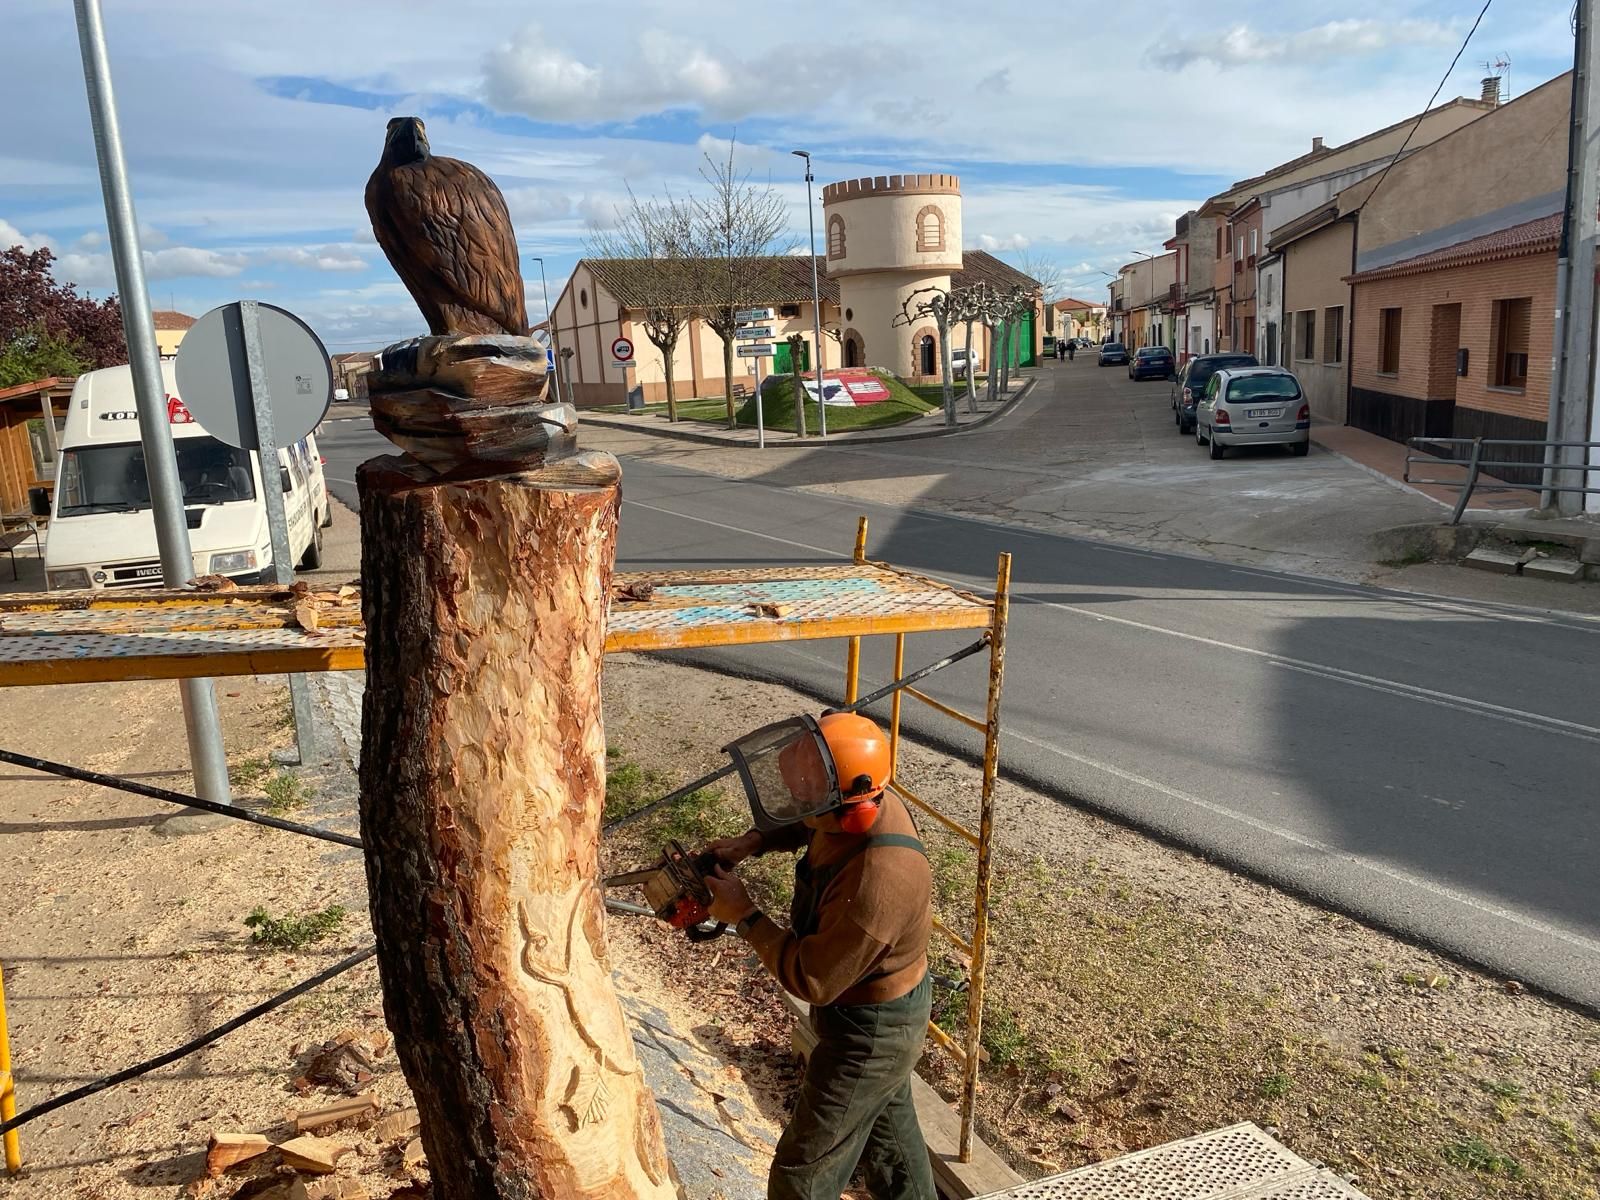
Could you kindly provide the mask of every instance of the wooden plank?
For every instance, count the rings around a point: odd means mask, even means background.
[[[220,1131],[211,1133],[206,1158],[207,1175],[215,1177],[235,1165],[255,1158],[265,1153],[271,1146],[267,1138],[259,1134]]]
[[[375,1113],[380,1104],[375,1093],[367,1092],[321,1108],[299,1112],[293,1117],[297,1133],[310,1132],[343,1121],[367,1116]]]

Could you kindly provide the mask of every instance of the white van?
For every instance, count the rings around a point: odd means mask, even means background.
[[[162,576],[130,368],[121,366],[80,374],[74,388],[64,432],[44,556],[48,587],[53,590],[160,586]],[[177,395],[174,363],[167,359],[161,366],[196,575],[223,575],[241,583],[272,582],[272,553],[258,454],[219,443],[194,420]],[[278,450],[279,476],[270,483],[283,489],[290,545],[297,567],[312,568],[321,565],[322,529],[331,523],[331,508],[314,436]]]

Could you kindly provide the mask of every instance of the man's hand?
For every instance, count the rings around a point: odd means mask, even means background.
[[[757,910],[750,898],[744,884],[730,869],[719,865],[704,878],[713,898],[709,914],[716,920],[728,925],[734,925]]]
[[[759,831],[752,829],[738,836],[713,840],[706,847],[707,851],[713,854],[719,862],[731,867],[758,853],[762,846],[762,836]]]

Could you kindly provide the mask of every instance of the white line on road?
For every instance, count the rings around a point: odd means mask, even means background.
[[[1109,622],[1258,658],[1274,665],[1313,673],[1331,681],[1387,692],[1398,697],[1452,708],[1485,718],[1586,741],[1600,741],[1600,728],[1489,702],[1365,674],[1119,616],[1079,606],[1041,600],[1016,591],[1013,600],[1076,614],[1093,620]],[[847,560],[850,555],[826,548],[667,509],[634,500],[625,499],[624,503],[673,517]],[[928,576],[961,587],[971,587],[970,581],[954,579],[927,571]]]
[[[1283,827],[1217,803],[1203,799],[1154,780],[1020,732],[1012,726],[1003,735],[1065,759],[1314,852],[1347,863],[1395,882],[1419,889],[1440,898],[1594,954],[1600,954],[1600,942],[1506,907],[1488,902],[1471,895]],[[832,669],[839,664],[791,646],[779,646],[782,651]]]

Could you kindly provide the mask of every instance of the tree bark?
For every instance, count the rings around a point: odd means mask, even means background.
[[[639,1067],[607,963],[597,857],[606,773],[599,687],[619,503],[619,470],[610,455],[589,453],[534,470],[447,482],[409,458],[378,457],[359,468],[367,667],[360,802],[372,917],[378,945],[386,1015],[419,1115],[437,1200],[665,1200],[677,1196],[652,1096]]]
[[[730,430],[737,429],[736,409],[733,390],[734,337],[731,326],[727,333],[717,330],[723,341],[723,360],[725,376],[725,395],[727,426]],[[730,321],[733,315],[730,309]]]
[[[975,414],[978,410],[978,406],[975,381],[976,367],[974,360],[974,345],[973,341],[974,325],[974,318],[968,317],[965,323],[967,358],[966,388],[970,412]]]

